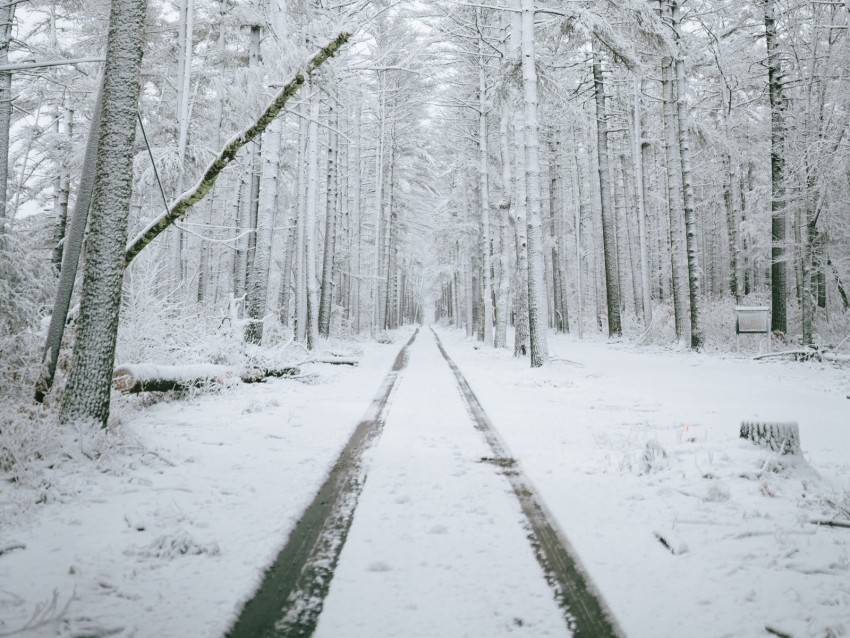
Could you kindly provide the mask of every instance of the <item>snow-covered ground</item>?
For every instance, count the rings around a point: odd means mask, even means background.
[[[850,635],[850,530],[811,525],[810,519],[849,518],[850,468],[850,373],[829,364],[797,363],[635,349],[627,345],[553,337],[549,346],[557,360],[544,369],[532,370],[506,352],[481,349],[455,331],[439,333],[507,445],[548,505],[628,636],[762,636],[774,632],[796,636]],[[323,366],[316,385],[281,380],[153,406],[123,423],[114,449],[94,461],[77,452],[42,472],[46,487],[42,504],[25,505],[33,493],[3,480],[0,494],[0,636],[30,624],[38,626],[20,636],[222,636],[282,543],[371,401],[403,340],[391,345],[367,345],[358,368]],[[484,637],[495,626],[507,632],[514,618],[535,617],[542,636],[555,611],[523,543],[518,510],[492,467],[477,462],[487,452],[477,433],[457,415],[457,390],[427,335],[414,350],[391,400],[385,434],[368,456],[371,468],[358,511],[318,632],[338,636],[355,602],[366,602],[366,591],[389,603],[394,635],[474,636],[477,613]],[[439,591],[440,583],[473,571],[492,584],[491,550],[452,556],[445,544],[468,518],[492,530],[480,546],[497,543],[522,584],[496,618],[492,604],[473,598],[475,589]],[[799,421],[804,456],[796,462],[737,439],[741,420]],[[405,618],[423,624],[427,610],[440,609],[444,622],[464,603],[471,611],[461,624],[433,624],[439,631],[405,631]],[[448,552],[442,564],[405,555],[401,547],[410,542],[429,552]],[[375,602],[360,608],[363,616],[381,617]],[[418,582],[423,591],[403,591]]]
[[[46,503],[23,509],[18,503],[25,496],[4,480],[0,486],[0,548],[25,544],[0,556],[0,636],[29,624],[41,626],[20,636],[60,636],[221,637],[261,580],[263,568],[271,562],[369,405],[398,352],[401,342],[390,345],[365,344],[360,366],[305,366],[304,373],[317,372],[320,380],[312,385],[290,380],[270,380],[267,384],[245,385],[182,402],[160,403],[122,425],[121,447],[95,462],[71,458],[54,469],[43,468],[45,479],[56,485],[45,493]]]
[[[688,353],[653,352],[620,345],[553,336],[549,348],[557,360],[544,369],[532,370],[505,351],[485,350],[449,331],[443,339],[512,452],[517,457],[570,540],[628,636],[769,636],[767,627],[789,636],[837,636],[850,634],[850,529],[811,525],[811,519],[850,518],[850,374],[829,364],[801,363]],[[779,457],[737,438],[742,420],[799,422],[804,461]],[[645,452],[656,442],[665,456]]]
[[[431,330],[423,329],[411,347],[408,363],[391,400],[383,435],[367,458],[368,477],[315,634],[316,638],[445,637],[570,636],[565,623],[528,542],[519,503],[498,468],[481,460],[493,454],[473,423],[449,367],[438,350]]]

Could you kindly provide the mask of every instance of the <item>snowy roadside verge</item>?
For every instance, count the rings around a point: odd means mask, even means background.
[[[770,363],[708,355],[648,352],[623,346],[553,337],[549,347],[557,360],[544,369],[532,370],[508,352],[477,349],[459,333],[443,330],[441,336],[506,443],[534,483],[629,636],[759,636],[771,630],[795,636],[845,635],[850,629],[850,530],[815,526],[807,521],[843,515],[837,507],[850,505],[850,405],[845,397],[850,378],[847,371],[823,364]],[[797,420],[801,429],[803,461],[788,461],[737,438],[741,420]]]
[[[318,382],[309,385],[287,380],[271,380],[265,384],[234,386],[216,394],[156,405],[122,423],[122,439],[134,442],[95,462],[81,454],[45,470],[46,478],[58,488],[45,503],[20,511],[16,485],[0,483],[0,546],[25,545],[0,556],[0,635],[30,624],[42,626],[19,635],[102,636],[221,636],[260,581],[264,566],[270,563],[370,403],[403,341],[388,345],[365,344],[360,366],[314,366]]]

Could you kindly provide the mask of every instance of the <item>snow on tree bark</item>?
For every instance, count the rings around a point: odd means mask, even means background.
[[[520,0],[522,39],[522,67],[526,160],[525,175],[527,187],[528,267],[530,362],[532,367],[540,367],[548,361],[547,309],[545,294],[545,281],[542,224],[539,143],[538,100],[534,23],[535,0]]]
[[[620,311],[620,298],[616,243],[616,230],[614,222],[615,212],[612,207],[608,145],[606,102],[600,56],[595,37],[592,41],[593,49],[592,70],[596,108],[596,122],[599,184],[602,218],[602,235],[607,307],[608,329],[609,336],[616,337],[622,334]]]
[[[263,143],[262,164],[254,256],[246,298],[246,316],[250,320],[245,331],[245,337],[248,342],[258,344],[262,343],[263,329],[263,319],[266,314],[268,299],[268,285],[275,217],[278,204],[278,178],[280,166],[280,155],[281,137],[283,125],[281,119],[277,118],[270,125],[263,135]]]
[[[329,137],[327,161],[327,200],[324,249],[319,312],[319,331],[322,336],[328,337],[330,332],[333,298],[336,240],[337,212],[338,197],[337,192],[337,165],[339,150],[337,129],[338,119],[335,108],[332,104],[329,108]]]
[[[90,218],[90,231],[86,247],[86,263],[80,306],[79,326],[71,370],[60,409],[60,423],[91,422],[106,426],[109,414],[109,404],[124,268],[124,256],[133,172],[133,146],[135,138],[146,8],[146,0],[112,0],[103,84],[103,105],[98,142],[96,171]]]
[[[103,95],[103,80],[101,79],[93,110],[80,178],[69,227],[66,234],[59,277],[47,335],[40,376],[36,384],[35,399],[40,404],[52,387],[74,287],[88,219],[95,179]]]
[[[774,0],[762,0],[767,51],[768,91],[771,114],[771,243],[771,325],[772,329],[783,333],[787,332],[787,278],[785,258],[786,228],[785,177],[785,117],[786,103],[784,93],[784,80],[777,34]]]
[[[480,239],[482,264],[483,322],[483,338],[485,345],[494,346],[493,323],[494,316],[491,271],[489,173],[487,129],[486,74],[485,42],[479,29],[478,48],[478,115],[479,177],[481,220],[481,232]],[[476,22],[480,24],[481,14],[480,9],[476,9]]]
[[[509,220],[511,213],[512,202],[511,193],[512,184],[511,169],[511,160],[509,138],[510,102],[506,100],[501,104],[500,125],[499,133],[502,173],[502,198],[499,205],[499,225],[500,249],[498,257],[499,261],[499,277],[496,302],[495,314],[494,347],[507,348],[508,304],[510,292],[509,264],[510,246],[510,231]]]
[[[681,31],[679,13],[679,3],[675,0],[672,4],[673,27],[678,39],[678,48],[675,60],[676,94],[676,109],[678,121],[679,151],[682,181],[682,192],[686,238],[687,269],[690,310],[690,345],[693,350],[700,350],[703,344],[703,338],[700,320],[702,303],[701,280],[701,273],[697,248],[697,233],[692,180],[690,143],[685,93],[684,48],[681,39]]]
[[[319,138],[318,123],[320,108],[320,96],[318,88],[310,85],[314,92],[311,99],[307,159],[307,183],[304,233],[305,259],[305,268],[307,311],[306,338],[307,348],[312,349],[318,346],[318,303],[319,297],[318,282],[316,270],[316,222],[318,199]]]
[[[0,71],[0,247],[2,247],[6,230],[7,206],[7,189],[9,173],[9,151],[10,131],[12,112],[11,71]],[[12,33],[15,11],[18,3],[6,2],[0,9],[0,65],[6,65],[9,60],[8,56]]]
[[[677,341],[683,342],[687,325],[686,298],[682,268],[682,247],[681,226],[684,215],[681,211],[681,172],[676,170],[677,159],[676,132],[677,125],[674,111],[675,91],[673,77],[673,69],[674,65],[672,57],[665,57],[662,61],[662,85],[665,161],[667,180],[667,199],[669,226],[669,245],[675,328]]]

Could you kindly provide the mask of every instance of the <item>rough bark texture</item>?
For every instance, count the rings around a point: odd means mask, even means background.
[[[512,202],[511,195],[511,160],[509,148],[509,129],[510,107],[506,101],[502,106],[502,111],[500,121],[500,145],[502,169],[502,183],[503,195],[499,207],[499,225],[500,249],[498,257],[499,263],[499,275],[495,313],[494,346],[498,348],[507,348],[508,305],[510,286],[509,274],[510,234],[509,220]]]
[[[330,128],[327,161],[327,198],[325,236],[319,315],[319,331],[322,336],[328,337],[330,333],[333,297],[336,239],[337,213],[337,174],[338,148],[338,136],[335,130],[338,124],[338,120],[334,106],[330,105],[329,122]]]
[[[66,234],[56,294],[49,324],[42,364],[42,370],[36,385],[35,400],[41,403],[52,387],[74,286],[85,234],[95,177],[103,89],[101,80],[98,96],[95,101],[83,163],[80,181],[78,187],[70,224]]]
[[[676,134],[676,123],[674,103],[673,61],[670,57],[662,59],[662,80],[665,162],[667,181],[668,231],[671,266],[672,291],[676,336],[678,341],[683,342],[687,325],[687,315],[685,302],[687,298],[684,286],[681,227],[683,216],[681,208],[680,184],[681,172],[676,170],[677,159]]]
[[[11,71],[1,71],[0,76],[0,246],[6,231],[7,201],[7,190],[9,171],[8,159],[9,155],[9,139],[12,110],[11,77]],[[7,65],[9,47],[16,4],[5,4],[0,9],[0,65]]]
[[[124,261],[127,266],[138,254],[145,247],[163,231],[209,193],[224,168],[233,160],[240,149],[264,131],[305,82],[307,77],[338,52],[341,47],[351,38],[352,33],[342,32],[304,64],[283,87],[254,123],[231,139],[207,167],[196,184],[169,206],[169,210],[155,219],[130,242],[126,249]]]
[[[641,290],[644,325],[648,328],[652,325],[652,305],[649,260],[649,250],[647,241],[646,202],[646,188],[644,174],[643,149],[643,129],[641,119],[641,103],[642,81],[636,78],[634,86],[634,109],[633,160],[635,167],[635,188],[637,208],[641,275]]]
[[[109,415],[109,400],[123,279],[124,254],[133,175],[133,146],[135,137],[146,7],[146,0],[112,0],[103,88],[103,105],[98,142],[96,171],[91,209],[90,231],[86,247],[86,266],[82,289],[79,325],[72,366],[61,407],[60,423],[93,422],[105,426]]]
[[[527,225],[526,220],[527,215],[526,182],[524,178],[525,156],[525,137],[523,127],[522,115],[518,108],[515,114],[514,130],[515,134],[516,164],[516,173],[514,178],[515,188],[515,199],[516,204],[511,210],[512,214],[511,219],[514,226],[517,264],[514,285],[516,291],[514,319],[515,331],[514,357],[528,356],[530,348],[529,344],[528,275]]]
[[[680,40],[675,65],[675,70],[677,89],[676,109],[678,122],[680,161],[682,180],[682,191],[686,239],[688,284],[690,307],[690,344],[692,349],[698,350],[702,347],[703,339],[700,320],[702,302],[700,266],[697,249],[697,228],[691,172],[691,157],[689,135],[689,126],[685,101],[685,75],[682,43]],[[678,2],[673,2],[673,22],[677,37],[681,38]]]
[[[616,337],[622,334],[620,311],[620,299],[618,278],[616,239],[616,231],[614,223],[614,211],[612,207],[606,112],[606,102],[603,77],[598,46],[593,38],[594,50],[592,68],[596,109],[597,146],[600,195],[602,218],[602,235],[605,273],[608,327],[609,336]]]
[[[318,182],[319,140],[318,121],[320,109],[320,99],[319,92],[315,91],[311,101],[307,159],[308,164],[304,235],[305,255],[304,253],[305,267],[307,311],[306,337],[307,347],[311,349],[317,346],[318,338],[318,281],[316,273],[316,247],[315,232],[318,197]]]
[[[51,260],[54,268],[58,274],[61,268],[62,256],[67,228],[68,210],[70,190],[70,172],[68,155],[72,142],[71,138],[72,130],[73,111],[67,107],[63,107],[61,118],[58,123],[58,131],[60,143],[65,151],[58,167],[58,172],[54,180],[54,216],[55,220],[54,243],[53,251]]]
[[[481,232],[480,237],[482,266],[483,326],[483,339],[486,345],[494,346],[493,321],[494,317],[491,270],[490,224],[489,177],[486,88],[485,57],[485,46],[483,37],[479,36],[478,45],[478,64],[479,86],[478,90],[479,104],[479,129],[478,133],[480,206],[481,212]],[[480,21],[480,9],[477,14]]]
[[[785,188],[785,160],[784,155],[785,133],[785,100],[783,90],[783,75],[778,45],[773,0],[764,0],[763,5],[766,43],[767,47],[768,89],[771,111],[771,242],[771,298],[772,302],[771,323],[772,329],[783,333],[787,332],[787,278],[785,258],[786,229]]]
[[[522,65],[526,160],[525,174],[527,189],[528,267],[530,363],[532,367],[540,367],[548,361],[547,314],[543,239],[539,147],[538,97],[534,25],[535,0],[521,0],[522,28]]]
[[[260,187],[253,266],[251,270],[246,299],[246,316],[252,321],[246,326],[245,337],[248,342],[258,344],[262,343],[263,329],[263,321],[267,310],[269,273],[271,264],[272,243],[276,212],[278,204],[278,177],[280,165],[280,154],[282,122],[279,118],[272,122],[264,135]]]

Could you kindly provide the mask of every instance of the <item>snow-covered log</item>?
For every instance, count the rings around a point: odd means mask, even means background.
[[[132,364],[115,368],[113,375],[113,389],[123,392],[134,393],[153,391],[160,392],[172,390],[180,390],[211,385],[222,385],[235,378],[239,378],[243,383],[259,383],[270,377],[278,378],[299,376],[301,369],[294,366],[287,366],[275,368],[251,368],[240,371],[230,366],[207,364],[195,364],[176,366],[149,364]]]
[[[740,438],[747,439],[758,445],[765,447],[782,454],[800,454],[799,428],[797,422],[777,423],[755,422],[742,422],[740,432]]]
[[[236,375],[234,369],[228,366],[209,364],[197,364],[177,366],[149,364],[134,364],[117,367],[114,371],[112,380],[114,389],[123,392],[136,393],[148,391],[157,391],[161,392],[178,389],[185,389],[207,385],[223,384]]]

